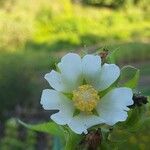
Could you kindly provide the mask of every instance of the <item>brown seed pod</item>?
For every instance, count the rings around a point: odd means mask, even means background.
[[[86,135],[84,141],[85,139],[84,143],[87,150],[97,150],[98,146],[100,145],[102,140],[102,136],[101,129],[97,129],[99,130],[91,131]]]
[[[103,59],[105,59],[107,56],[109,52],[109,50],[107,49],[103,49],[102,53],[101,51],[100,53],[100,57]]]

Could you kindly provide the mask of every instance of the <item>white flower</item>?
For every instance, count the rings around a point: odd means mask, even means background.
[[[101,65],[101,59],[97,54],[96,56],[92,55],[86,55],[82,58],[78,55],[73,53],[69,53],[62,58],[60,63],[58,63],[59,73],[53,70],[49,73],[45,75],[45,78],[53,89],[47,89],[43,90],[41,99],[41,103],[45,110],[58,110],[60,111],[54,114],[50,118],[58,124],[63,125],[68,125],[72,130],[78,134],[87,133],[87,129],[95,125],[104,123],[109,125],[113,125],[120,121],[125,121],[127,118],[127,112],[130,108],[126,107],[133,104],[132,97],[133,96],[131,88],[121,87],[113,89],[103,96],[101,96],[101,92],[109,87],[113,83],[117,80],[120,75],[120,71],[119,67],[114,64],[107,64]],[[79,113],[75,115],[77,109]],[[93,112],[96,111],[96,113]]]

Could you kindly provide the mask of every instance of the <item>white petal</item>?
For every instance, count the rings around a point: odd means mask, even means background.
[[[96,88],[99,90],[105,90],[107,88],[117,80],[120,74],[120,70],[118,66],[114,64],[104,64],[101,69],[100,75],[99,78],[99,82],[97,82]]]
[[[75,89],[81,84],[82,80],[82,70],[81,59],[79,55],[72,53],[70,53],[66,55],[60,60],[62,61],[58,64],[58,68],[60,69],[63,81],[67,86],[70,90],[71,91]]]
[[[43,91],[41,99],[41,103],[44,109],[47,110],[59,110],[59,112],[55,114],[51,115],[51,119],[55,121],[57,123],[63,125],[68,123],[72,117],[73,115],[74,109],[72,101],[70,100],[64,95],[59,92],[52,90],[47,89],[43,90]]]
[[[86,135],[88,131],[86,130],[89,128],[95,125],[100,124],[104,122],[100,117],[93,115],[86,115],[82,113],[78,115],[73,117],[69,124],[68,125],[75,133],[80,134],[85,133]]]
[[[66,86],[63,82],[62,79],[61,74],[53,70],[51,72],[46,74],[45,77],[45,78],[49,83],[51,87],[58,91],[66,92],[69,91]]]
[[[83,75],[88,84],[90,84],[94,86],[97,82],[98,81],[101,68],[101,60],[100,56],[96,55],[97,56],[91,55],[85,55],[82,60]]]
[[[100,117],[101,118],[106,121],[104,122],[109,125],[113,125],[118,122],[121,121],[125,121],[127,118],[127,111],[130,109],[126,106],[132,105],[133,103],[133,99],[132,101],[133,94],[131,89],[129,88],[117,88],[112,90],[103,97],[100,100],[98,104],[96,109]]]
[[[65,107],[61,108],[59,112],[52,115],[51,114],[51,119],[58,124],[63,125],[69,124],[67,123],[70,122],[71,118],[73,117],[74,109],[73,104],[65,104]]]

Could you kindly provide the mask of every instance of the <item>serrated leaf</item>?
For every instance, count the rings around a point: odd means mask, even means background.
[[[119,83],[119,86],[123,86],[128,87],[134,89],[136,88],[138,83],[140,74],[140,70],[132,66],[126,66],[121,69],[121,73],[119,81],[118,85]]]
[[[37,124],[29,124],[22,122],[24,121],[18,120],[20,124],[21,124],[27,128],[35,131],[49,133],[49,134],[58,136],[63,137],[64,135],[63,136],[63,131],[60,127],[60,126],[53,122],[49,122]]]

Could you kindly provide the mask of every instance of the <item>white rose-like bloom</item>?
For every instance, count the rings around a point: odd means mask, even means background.
[[[73,53],[69,53],[64,56],[58,64],[59,72],[53,70],[49,73],[45,75],[45,78],[53,89],[45,89],[42,94],[41,101],[42,106],[46,110],[58,110],[60,111],[52,115],[51,114],[51,119],[58,124],[63,125],[68,125],[75,133],[79,134],[83,133],[87,133],[87,129],[95,125],[102,124],[104,123],[108,125],[113,125],[120,121],[125,121],[127,118],[127,112],[130,108],[126,107],[133,104],[132,96],[133,96],[132,89],[124,87],[115,88],[110,91],[101,98],[101,91],[106,89],[117,80],[120,75],[120,71],[119,67],[114,64],[107,64],[101,65],[101,58],[97,55],[86,55],[82,58],[77,54]],[[77,109],[79,113],[75,115]]]

